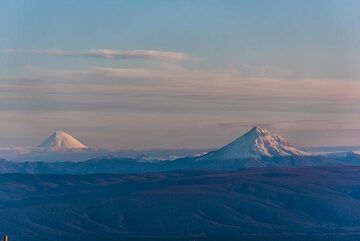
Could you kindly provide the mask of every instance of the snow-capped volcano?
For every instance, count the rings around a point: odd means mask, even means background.
[[[265,129],[260,127],[254,127],[248,132],[243,135],[234,141],[220,149],[209,153],[199,158],[198,160],[207,160],[214,159],[218,160],[237,159],[242,159],[253,158],[258,159],[262,157],[270,157],[293,156],[301,156],[309,154],[298,149],[291,145],[284,139],[280,136],[272,133]]]
[[[60,150],[81,149],[87,149],[88,147],[86,146],[66,132],[61,131],[57,131],[50,136],[40,145],[38,147],[43,149],[56,150]]]

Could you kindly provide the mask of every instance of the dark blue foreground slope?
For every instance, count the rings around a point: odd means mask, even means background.
[[[6,174],[0,175],[0,232],[8,234],[12,240],[186,240],[201,240],[205,239],[216,240],[234,239],[245,240],[356,240],[360,239],[360,167],[327,167],[288,169],[283,168],[251,169],[234,172],[172,172],[168,173],[100,175],[46,175]]]

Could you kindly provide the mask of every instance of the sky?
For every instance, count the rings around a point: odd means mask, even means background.
[[[55,130],[67,131],[90,147],[101,148],[139,149],[148,148],[213,148],[221,146],[239,136],[255,125],[260,125],[282,135],[295,145],[304,147],[317,146],[347,146],[360,145],[360,27],[360,2],[356,0],[305,0],[301,1],[233,0],[135,0],[109,1],[81,0],[75,1],[5,0],[0,3],[0,147],[24,146],[29,147],[37,145]]]

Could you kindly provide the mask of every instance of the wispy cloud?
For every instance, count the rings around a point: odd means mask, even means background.
[[[177,96],[194,97],[192,98],[208,97],[214,100],[218,97],[223,102],[227,100],[242,101],[254,103],[268,103],[272,101],[280,102],[284,105],[294,103],[298,103],[303,106],[307,104],[318,104],[325,105],[330,104],[335,106],[344,104],[357,105],[360,100],[359,92],[360,90],[360,81],[349,81],[318,79],[284,79],[253,77],[243,76],[241,72],[227,69],[212,71],[197,69],[183,67],[175,64],[165,64],[165,65],[137,68],[92,67],[84,69],[53,69],[43,68],[31,65],[25,65],[26,75],[22,76],[17,76],[19,80],[31,79],[48,80],[51,87],[55,84],[60,86],[66,83],[74,85],[81,89],[85,88],[84,83],[88,84],[92,83],[99,90],[103,88],[116,93],[121,89],[127,91],[143,92],[147,94],[151,93],[157,96],[160,94],[175,98]],[[4,84],[4,79],[1,79],[1,83]],[[47,85],[42,82],[42,86]]]
[[[40,55],[53,56],[76,57],[94,58],[113,59],[153,59],[170,60],[177,61],[189,59],[190,57],[188,54],[180,52],[163,51],[155,50],[125,50],[103,49],[74,50],[56,49],[2,49],[0,52],[12,54],[25,55]]]
[[[137,68],[92,67],[81,69],[50,69],[29,65],[25,66],[25,73],[14,79],[0,79],[0,88],[2,103],[0,107],[5,105],[6,101],[14,103],[18,108],[22,102],[25,107],[34,102],[34,99],[39,98],[36,102],[48,106],[55,101],[59,102],[58,106],[65,106],[70,99],[73,103],[68,107],[73,109],[82,101],[85,109],[98,107],[103,110],[130,109],[168,111],[198,111],[203,112],[212,110],[231,111],[247,111],[314,112],[359,113],[359,100],[360,82],[356,81],[327,80],[323,79],[282,79],[251,77],[243,76],[241,72],[234,70],[223,69],[211,71],[198,68],[189,68],[175,64],[163,63],[159,65],[144,66]],[[27,82],[27,78],[38,82],[31,81]],[[233,123],[225,126],[236,126]]]
[[[227,122],[222,122],[217,124],[218,126],[226,128],[232,128],[237,129],[242,128],[246,128],[248,129],[254,126],[260,126],[272,130],[281,130],[287,132],[291,131],[318,130],[344,129],[345,124],[343,120],[331,119],[308,119],[304,120],[299,119],[295,120],[281,120],[261,122],[260,123],[251,121]],[[349,126],[353,126],[349,122],[345,123]],[[356,122],[355,126],[359,126]]]

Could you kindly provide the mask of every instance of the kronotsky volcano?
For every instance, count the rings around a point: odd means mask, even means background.
[[[200,158],[202,160],[216,159],[217,160],[240,159],[250,159],[248,158],[260,159],[266,157],[276,157],[299,156],[306,156],[310,154],[300,150],[293,146],[281,136],[277,134],[274,134],[267,130],[259,126],[253,128],[248,132],[241,136],[237,139],[220,149],[209,153],[205,155]]]

